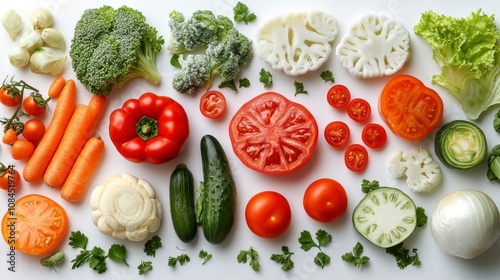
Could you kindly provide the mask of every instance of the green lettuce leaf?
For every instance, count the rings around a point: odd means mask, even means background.
[[[499,33],[494,23],[494,16],[484,14],[480,9],[464,18],[456,18],[438,14],[432,11],[428,11],[422,14],[419,22],[414,28],[415,33],[423,37],[433,50],[433,57],[441,70],[441,74],[433,76],[432,82],[442,86],[457,99],[469,119],[474,120],[478,119],[482,112],[491,106],[500,103],[500,49],[497,44]]]

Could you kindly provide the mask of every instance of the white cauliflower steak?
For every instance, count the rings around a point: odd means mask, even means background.
[[[90,203],[92,211],[92,220],[102,233],[112,236],[119,239],[127,239],[133,241],[143,241],[149,233],[154,232],[158,229],[163,215],[162,205],[156,194],[155,189],[146,181],[127,174],[122,175],[114,175],[105,180],[103,184],[96,187],[93,191],[91,195]]]
[[[349,71],[351,75],[357,78],[368,78],[386,76],[392,75],[401,69],[410,57],[410,37],[409,33],[401,23],[395,20],[379,15],[370,14],[363,17],[353,26],[348,34],[342,38],[336,49],[336,54],[343,66]]]
[[[417,147],[411,149],[408,153],[402,152],[397,152],[391,156],[389,163],[389,173],[396,178],[406,178],[406,183],[411,190],[415,192],[428,192],[437,186],[441,181],[442,177],[441,170],[438,164],[431,156],[430,152],[426,149],[422,147]]]
[[[332,15],[319,11],[306,11],[285,14],[272,18],[263,24],[257,33],[256,40],[257,47],[256,50],[257,55],[276,70],[281,70],[290,75],[295,76],[304,74],[310,71],[317,70],[329,57],[333,51],[331,44],[334,40],[338,32],[337,21]]]

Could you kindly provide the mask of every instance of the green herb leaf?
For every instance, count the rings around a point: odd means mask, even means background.
[[[106,263],[105,261],[107,256],[103,253],[105,253],[103,249],[99,247],[95,246],[91,251],[91,255],[89,259],[88,258],[89,265],[92,269],[96,271],[100,274],[105,272],[107,269]]]
[[[370,258],[366,256],[362,256],[363,250],[364,250],[362,244],[359,242],[357,242],[353,249],[353,251],[351,252],[346,253],[341,257],[343,261],[347,262],[352,264],[359,269],[361,266],[369,262]]]
[[[291,258],[294,253],[289,251],[289,250],[288,246],[282,246],[281,248],[282,254],[272,254],[270,258],[272,260],[277,263],[282,265],[281,268],[284,271],[289,271],[294,268],[294,263]]]
[[[41,265],[52,269],[57,272],[55,265],[60,263],[65,259],[65,255],[63,251],[59,251],[54,254],[48,257],[44,258],[41,259],[40,262]]]
[[[186,254],[182,254],[176,257],[169,257],[168,262],[168,266],[173,267],[175,267],[178,262],[181,266],[190,261],[190,257]]]
[[[77,232],[72,231],[70,236],[69,239],[70,240],[69,245],[74,249],[80,248],[85,250],[88,242],[88,238],[82,233],[79,231],[75,231]]]
[[[305,230],[303,231],[302,231],[298,240],[301,245],[300,248],[305,251],[309,251],[311,248],[316,247],[319,249],[319,245],[316,244],[313,239],[310,232],[306,230]]]
[[[260,76],[259,81],[263,84],[265,88],[269,86],[273,83],[273,78],[272,74],[268,71],[266,71],[263,67],[260,71]]]
[[[421,207],[417,207],[416,209],[417,223],[417,227],[422,227],[426,225],[428,218],[426,214],[425,213],[425,209]]]
[[[71,261],[73,263],[72,268],[73,269],[77,268],[81,266],[88,261],[92,254],[90,251],[82,250],[81,250],[79,254]]]
[[[147,256],[151,256],[154,257],[156,256],[156,252],[160,247],[161,249],[162,245],[161,238],[158,236],[153,236],[151,239],[146,242],[143,249]]]
[[[316,238],[318,242],[318,247],[321,251],[321,247],[325,246],[332,242],[332,235],[326,232],[325,230],[319,229],[316,233]]]
[[[366,194],[367,194],[372,191],[379,188],[380,186],[378,181],[377,180],[371,181],[364,179],[363,180],[361,185],[362,187],[362,192]]]
[[[206,263],[206,262],[212,258],[212,254],[211,254],[204,250],[201,250],[199,253],[199,258],[203,259],[202,265]]]
[[[179,55],[177,54],[173,54],[170,60],[170,64],[174,67],[177,68],[181,68],[181,65],[179,61]]]
[[[250,259],[250,260],[249,264],[253,270],[257,272],[258,271],[260,270],[260,264],[258,261],[258,252],[256,251],[251,247],[250,246],[249,250],[240,250],[239,254],[237,255],[237,259],[238,263],[247,263],[249,257]]]
[[[124,263],[125,265],[129,266],[125,259],[126,259],[126,247],[123,245],[117,244],[113,244],[108,251],[108,257],[112,260],[116,262]]]
[[[403,247],[403,243],[399,243],[399,244],[389,248],[386,248],[386,253],[394,256],[398,267],[401,269],[403,269],[410,265],[414,266],[418,266],[422,263],[420,261],[417,253],[417,249],[414,248],[412,251],[414,255],[410,255],[410,250]]]
[[[224,81],[219,84],[218,88],[229,88],[234,91],[237,92],[237,88],[235,84],[234,80],[227,80],[229,81]]]
[[[234,21],[237,22],[243,22],[246,24],[255,20],[256,19],[256,15],[254,13],[250,13],[249,10],[248,6],[240,2],[239,1],[233,9],[234,17]]]
[[[308,90],[307,92],[304,88],[304,86],[302,82],[294,81],[295,91],[295,95],[302,94],[308,94]]]
[[[148,272],[152,270],[153,269],[152,262],[150,261],[141,261],[140,265],[138,266],[139,274],[139,275],[143,275]]]
[[[314,261],[315,264],[323,269],[326,265],[330,264],[331,260],[331,257],[327,255],[323,252],[318,252],[316,256],[313,261]]]
[[[330,82],[335,82],[335,80],[333,76],[333,74],[330,70],[327,70],[323,71],[320,75],[320,76],[323,80],[325,83]]]
[[[243,78],[239,80],[239,88],[243,87],[247,88],[250,87],[250,82],[248,78]]]

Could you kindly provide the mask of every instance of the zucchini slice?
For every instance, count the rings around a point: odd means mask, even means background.
[[[471,122],[463,120],[455,120],[444,125],[438,132],[435,139],[435,150],[436,154],[443,164],[451,168],[463,170],[472,168],[480,164],[487,157],[487,142],[483,131],[478,126]]]
[[[417,221],[416,207],[412,199],[399,189],[387,187],[381,187],[368,193],[360,202],[353,211],[353,222],[354,226],[359,233],[374,244],[382,248],[388,248],[396,245],[402,242],[415,230]]]

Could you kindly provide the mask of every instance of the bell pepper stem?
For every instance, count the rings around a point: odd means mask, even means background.
[[[157,136],[158,134],[158,125],[157,120],[152,119],[147,117],[143,117],[137,122],[136,127],[136,132],[139,137],[145,141],[147,141]]]

